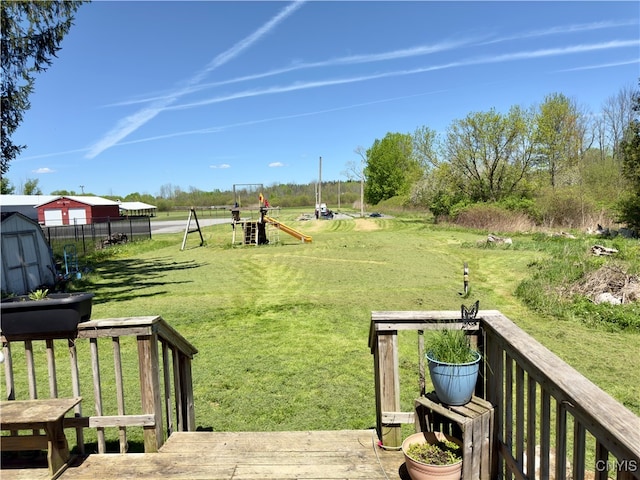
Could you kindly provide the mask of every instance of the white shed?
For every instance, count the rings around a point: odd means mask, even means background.
[[[1,255],[2,265],[1,278],[2,292],[11,293],[18,295],[24,295],[42,286],[53,287],[55,280],[55,265],[46,239],[39,224],[20,213],[3,213],[1,219]]]

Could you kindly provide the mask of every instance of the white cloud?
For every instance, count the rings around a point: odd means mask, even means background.
[[[284,167],[285,165],[281,162],[272,162],[271,164],[270,162],[268,166],[273,168]]]
[[[227,164],[220,164],[216,165],[211,165],[210,168],[215,169],[226,169],[231,168],[231,165]]]
[[[41,174],[46,174],[53,173],[56,171],[46,167],[42,167],[32,171],[34,172],[32,173]]]

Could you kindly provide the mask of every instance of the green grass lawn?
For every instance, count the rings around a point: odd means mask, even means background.
[[[85,288],[95,293],[92,318],[160,315],[199,350],[193,362],[196,425],[220,431],[248,431],[369,428],[375,425],[373,359],[368,347],[370,315],[372,310],[460,310],[460,303],[480,300],[480,309],[497,309],[638,415],[639,411],[640,362],[638,333],[595,329],[577,321],[560,321],[530,312],[513,294],[518,284],[530,274],[528,266],[547,255],[536,249],[488,249],[475,246],[486,239],[485,233],[439,228],[422,216],[298,222],[299,211],[282,212],[281,221],[313,237],[313,244],[303,244],[281,232],[279,245],[231,247],[231,225],[222,225],[203,228],[206,245],[200,248],[196,234],[188,239],[186,249],[181,252],[182,234],[157,235],[151,241],[115,248],[87,277]],[[401,336],[402,410],[411,411],[418,390],[416,341]],[[470,268],[471,297],[461,299],[464,261]]]
[[[300,244],[295,238],[280,233],[280,245],[231,247],[231,226],[225,225],[205,228],[206,247],[189,238],[185,251],[179,252],[181,234],[156,237],[166,246],[104,263],[96,273],[94,318],[117,316],[160,314],[200,350],[194,364],[198,421],[216,429],[243,430],[360,427],[372,425],[374,419],[372,361],[366,345],[371,310],[460,309],[463,262],[469,263],[473,300],[480,299],[482,309],[498,309],[600,386],[638,411],[633,386],[640,385],[640,368],[633,368],[624,352],[637,351],[638,334],[595,331],[579,322],[558,321],[529,312],[513,295],[517,284],[529,275],[527,266],[546,254],[536,250],[474,248],[485,236],[481,233],[436,228],[422,217],[296,222],[299,211],[283,213],[282,221],[313,237],[313,244]],[[599,368],[602,352],[608,352],[608,369]]]

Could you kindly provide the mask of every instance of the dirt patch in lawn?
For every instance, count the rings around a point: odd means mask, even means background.
[[[372,220],[366,219],[355,219],[355,231],[370,231],[377,230],[381,228],[378,222]]]

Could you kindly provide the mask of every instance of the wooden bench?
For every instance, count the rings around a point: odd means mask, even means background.
[[[0,450],[7,451],[49,450],[47,457],[50,476],[55,476],[66,464],[70,457],[68,445],[64,432],[63,421],[65,414],[81,402],[81,397],[75,398],[59,398],[18,401],[18,400],[0,402],[0,429],[12,431],[11,435],[1,437]],[[31,430],[30,434],[20,435],[16,433],[22,430]],[[45,434],[40,434],[39,430],[44,430]]]

